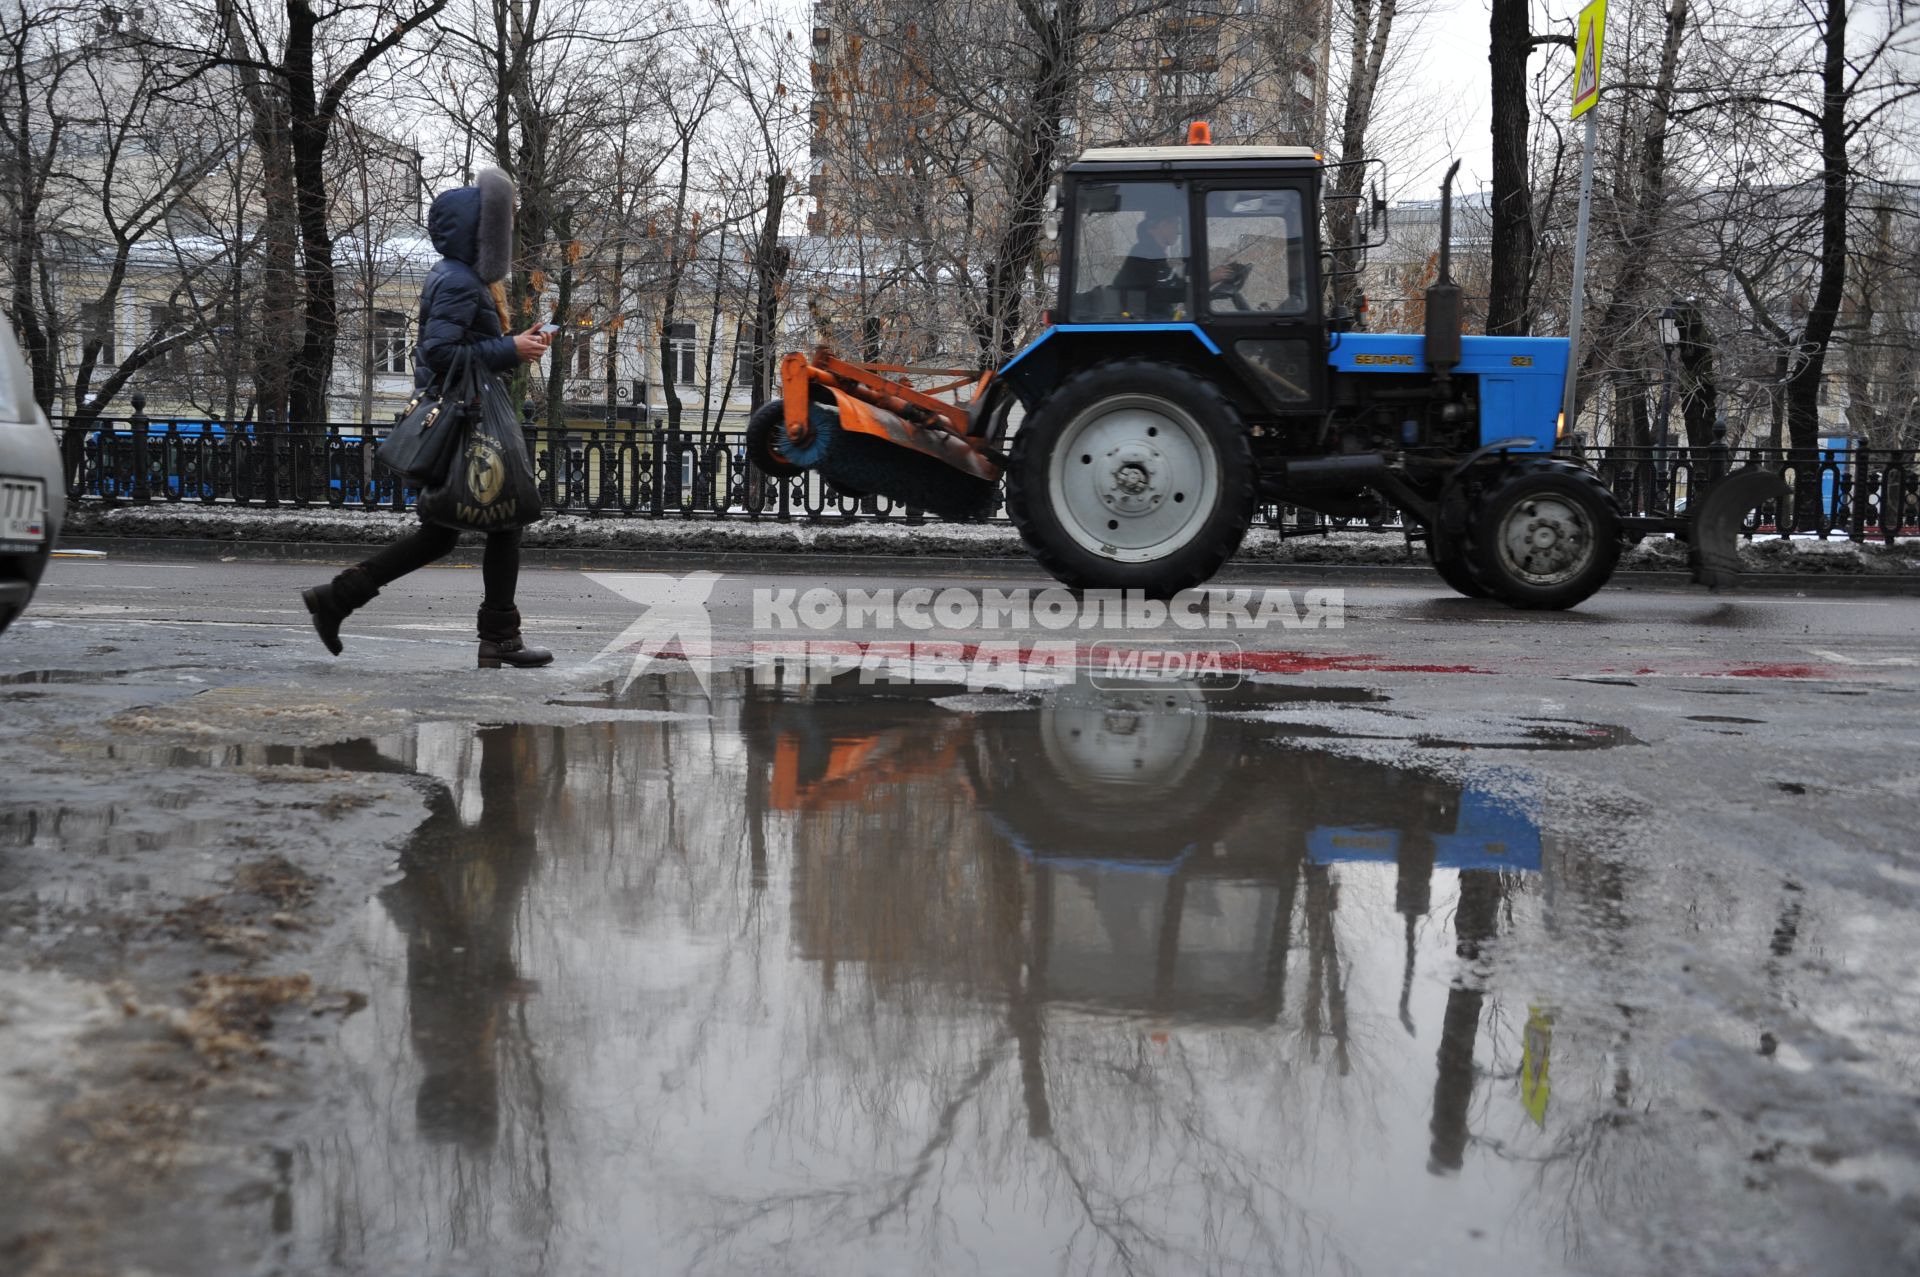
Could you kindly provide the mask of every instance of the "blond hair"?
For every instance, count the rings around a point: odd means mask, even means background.
[[[487,286],[501,323],[503,333],[512,333],[514,329],[510,314],[510,310],[504,281],[495,281]]]

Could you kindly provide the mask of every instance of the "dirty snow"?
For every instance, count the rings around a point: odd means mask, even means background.
[[[777,554],[790,553],[987,558],[1024,558],[1018,533],[1008,524],[822,522],[631,518],[552,514],[526,531],[525,544],[531,548]],[[72,510],[63,534],[69,537],[178,537],[220,541],[364,544],[391,540],[419,526],[414,514],[353,509],[164,505],[106,509],[89,505]],[[1741,557],[1748,571],[1848,575],[1920,574],[1920,540],[1906,539],[1892,545],[1795,537],[1762,539],[1742,544]],[[1424,566],[1424,553],[1396,532],[1341,532],[1284,538],[1269,528],[1250,530],[1238,557],[1241,562],[1399,566]],[[1646,539],[1621,558],[1625,571],[1685,571],[1687,546],[1666,536]]]

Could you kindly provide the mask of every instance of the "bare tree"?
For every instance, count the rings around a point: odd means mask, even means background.
[[[280,318],[257,327],[255,388],[258,407],[285,420],[323,421],[340,326],[328,153],[349,94],[416,33],[427,29],[449,0],[376,0],[369,4],[316,5],[312,0],[214,0],[200,71],[231,71],[248,114],[265,181],[263,232],[266,288],[300,300]]]
[[[1364,162],[1371,156],[1368,145],[1374,102],[1387,60],[1398,0],[1349,0],[1338,8],[1348,45],[1348,65],[1345,80],[1339,151],[1342,164],[1326,197],[1328,242],[1335,247],[1334,278],[1346,277],[1358,288],[1359,250],[1359,205],[1368,172]],[[1334,297],[1335,309],[1343,308],[1348,299]]]
[[[1492,0],[1490,21],[1491,117],[1492,147],[1491,269],[1486,330],[1491,334],[1523,334],[1529,330],[1530,284],[1533,277],[1534,221],[1528,169],[1530,114],[1527,65],[1531,52],[1543,44],[1573,44],[1570,36],[1555,34],[1536,35],[1531,28],[1529,0]]]
[[[65,381],[79,428],[97,416],[137,375],[176,376],[187,346],[208,332],[213,319],[186,304],[201,278],[220,264],[224,248],[203,238],[182,239],[175,234],[195,188],[224,161],[232,146],[204,95],[178,85],[155,34],[123,27],[118,15],[97,20],[72,11],[52,11],[39,26],[24,17],[3,31],[16,80],[5,93],[9,220],[9,297],[32,364],[36,398],[53,411]],[[138,341],[121,342],[121,317],[133,295],[130,280],[137,269],[157,274],[166,287],[163,301],[150,301]],[[77,352],[67,377],[64,337],[77,333]]]

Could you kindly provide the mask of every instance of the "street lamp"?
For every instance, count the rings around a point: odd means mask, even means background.
[[[1672,364],[1674,351],[1680,340],[1678,313],[1676,306],[1668,305],[1662,311],[1658,319],[1658,333],[1663,352],[1663,376],[1659,412],[1658,441],[1655,470],[1664,490],[1666,485],[1669,457],[1673,373]]]

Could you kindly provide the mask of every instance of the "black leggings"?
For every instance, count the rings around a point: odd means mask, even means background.
[[[359,566],[380,587],[384,587],[402,576],[443,557],[453,549],[460,535],[458,531],[435,525],[422,525],[417,531],[385,547]],[[485,607],[498,610],[513,609],[522,531],[515,529],[487,534],[482,571]]]

